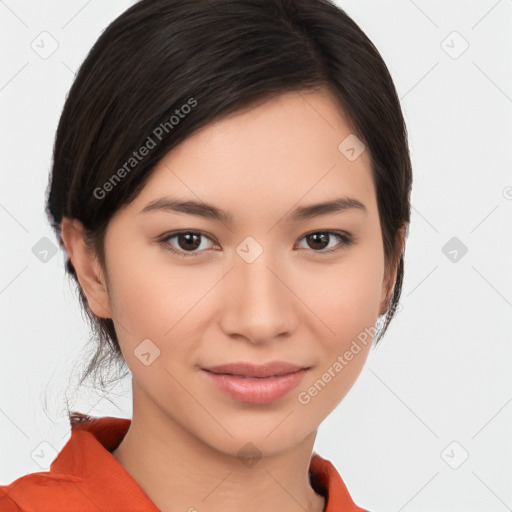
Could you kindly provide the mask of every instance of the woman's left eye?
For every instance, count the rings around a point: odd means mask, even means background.
[[[171,233],[167,235],[159,241],[166,250],[184,257],[199,255],[201,251],[195,249],[205,249],[204,245],[201,240],[202,237],[213,243],[210,237],[204,233],[196,231],[181,231],[179,232]],[[321,254],[334,252],[352,245],[354,240],[353,236],[346,232],[328,231],[316,231],[305,235],[299,240],[305,240],[315,252]],[[333,237],[338,238],[339,242],[333,246],[330,243]],[[174,248],[171,242],[175,238],[179,249]],[[325,246],[324,245],[326,241],[330,242]]]
[[[309,244],[313,243],[313,248],[321,249],[318,251],[313,251],[321,254],[326,253],[331,253],[350,246],[354,242],[353,236],[346,232],[324,231],[317,231],[304,235],[301,239],[305,239]],[[327,241],[331,242],[333,236],[338,238],[338,243],[333,246],[328,243],[326,247],[322,245]],[[319,244],[323,247],[314,247]]]

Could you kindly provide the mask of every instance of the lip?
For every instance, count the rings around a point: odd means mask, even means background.
[[[220,390],[233,399],[242,402],[262,405],[269,404],[278,400],[283,397],[296,387],[297,387],[308,370],[302,369],[295,372],[280,376],[261,378],[256,378],[244,377],[226,374],[219,374],[210,372],[206,370],[202,370],[209,380],[214,385]]]
[[[220,374],[224,374],[255,378],[263,378],[280,376],[290,374],[303,369],[308,369],[308,366],[302,366],[282,361],[272,361],[261,365],[257,365],[247,362],[238,362],[203,368],[203,370],[213,373]]]
[[[218,389],[234,400],[247,403],[262,405],[274,402],[285,396],[293,389],[298,386],[309,369],[288,363],[275,362],[266,365],[258,366],[247,363],[239,363],[228,365],[224,365],[202,370],[210,382]],[[228,371],[233,373],[221,373],[221,371]],[[254,376],[255,373],[263,376]],[[253,374],[253,376],[246,375]]]

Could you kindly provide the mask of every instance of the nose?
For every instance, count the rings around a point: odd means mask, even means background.
[[[283,269],[284,265],[279,263],[270,256],[270,251],[265,251],[254,261],[249,263],[237,255],[234,260],[234,267],[227,277],[223,290],[221,316],[221,327],[228,336],[243,338],[254,344],[259,344],[272,341],[277,337],[289,336],[296,327],[296,309],[298,300],[294,295],[288,283],[291,274]]]

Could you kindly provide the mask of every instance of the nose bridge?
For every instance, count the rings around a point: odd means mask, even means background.
[[[229,311],[225,311],[227,320],[224,327],[228,333],[236,333],[244,336],[255,342],[272,338],[290,329],[292,308],[290,292],[285,284],[284,265],[279,265],[272,251],[257,247],[252,239],[240,244],[234,259],[234,267],[230,277],[230,284],[228,288],[229,296],[224,304],[229,304]]]

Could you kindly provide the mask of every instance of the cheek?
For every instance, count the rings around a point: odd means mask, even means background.
[[[112,284],[111,303],[121,347],[127,364],[137,366],[134,353],[143,340],[150,339],[160,351],[159,363],[172,368],[177,366],[176,361],[184,360],[197,346],[197,316],[203,310],[204,304],[202,299],[214,285],[219,276],[199,271],[197,267],[180,266],[166,261],[166,254],[153,249],[149,251],[139,249],[139,253],[135,250],[131,253],[139,255],[135,258],[126,258],[128,252],[112,251],[111,255],[118,258],[110,273]]]
[[[318,266],[309,272],[303,272],[302,278],[296,281],[299,285],[297,295],[302,298],[310,310],[314,312],[325,328],[325,340],[333,339],[333,344],[340,346],[348,342],[366,328],[374,325],[378,315],[382,290],[383,264],[380,260],[378,246],[374,250],[367,248],[361,248],[351,254],[337,265]]]
[[[112,305],[114,313],[119,321],[129,326],[128,330],[132,333],[148,337],[163,338],[195,304],[201,296],[201,291],[206,283],[191,273],[181,272],[169,266],[166,272],[166,267],[148,266],[138,263],[118,268],[115,292],[112,296]]]
[[[301,388],[297,398],[299,403],[319,415],[325,417],[340,403],[357,379],[363,367],[371,347],[371,342],[374,335],[380,297],[382,276],[379,271],[379,264],[371,257],[368,261],[361,257],[356,263],[348,264],[338,271],[319,280],[317,274],[315,293],[309,297],[314,297],[315,305],[311,309],[316,312],[324,325],[321,335],[317,336],[318,348],[318,366]],[[317,288],[324,283],[324,288]]]

